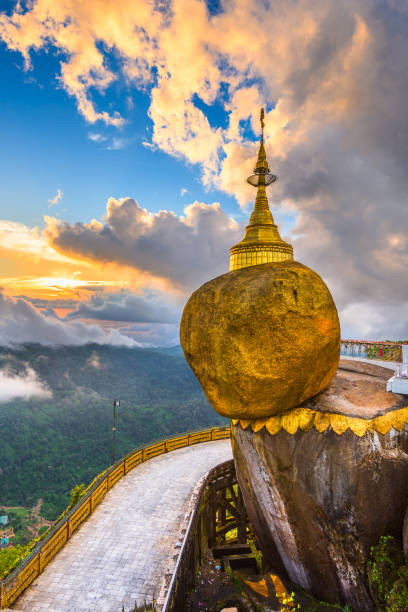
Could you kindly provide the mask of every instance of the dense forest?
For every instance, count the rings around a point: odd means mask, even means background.
[[[50,348],[37,345],[31,345],[15,350],[0,348],[0,370],[22,375],[31,367],[52,393],[51,399],[13,400],[0,404],[0,506],[33,506],[40,497],[44,500],[42,515],[53,520],[69,502],[69,492],[75,484],[86,483],[112,463],[112,440],[113,398],[120,398],[120,406],[117,410],[117,458],[142,444],[177,433],[226,423],[228,421],[217,415],[205,398],[179,347],[161,350],[157,349],[120,348],[96,345]]]

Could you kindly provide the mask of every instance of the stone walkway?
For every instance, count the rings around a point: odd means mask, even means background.
[[[218,440],[181,449],[156,457],[137,467],[113,487],[88,521],[83,524],[40,576],[13,606],[13,610],[29,612],[118,612],[132,610],[135,604],[151,603],[153,598],[157,598],[168,568],[174,564],[174,549],[180,539],[181,530],[186,523],[186,514],[196,484],[213,466],[232,458],[230,440]]]
[[[353,356],[341,355],[340,357],[341,359],[352,360],[360,361],[377,365],[384,367],[391,370],[395,371],[396,366],[397,362],[386,361],[384,360],[369,359],[357,356]]]

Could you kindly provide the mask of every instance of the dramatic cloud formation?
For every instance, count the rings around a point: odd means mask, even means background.
[[[160,346],[178,344],[178,328],[184,295],[171,296],[157,290],[146,289],[139,295],[123,289],[115,293],[99,286],[96,291],[80,300],[31,298],[23,295],[14,300],[0,294],[0,317],[4,317],[0,325],[0,345],[12,346],[28,342],[36,342],[47,345],[78,345],[93,342],[100,344],[107,344],[129,346]],[[97,367],[97,363],[90,363],[93,367]]]
[[[0,293],[0,346],[13,346],[25,343],[38,343],[49,346],[62,345],[81,345],[89,343],[106,344],[131,347],[139,345],[133,340],[121,334],[115,330],[103,331],[98,325],[87,325],[79,321],[62,322],[51,317],[47,317],[36,311],[32,305],[21,299],[13,300]]]
[[[153,214],[142,208],[131,198],[116,199],[109,198],[104,223],[94,220],[88,224],[79,223],[72,225],[48,217],[46,235],[53,248],[72,257],[79,257],[93,261],[114,263],[132,267],[148,272],[154,276],[168,279],[174,284],[186,290],[197,286],[210,277],[228,271],[228,248],[242,237],[242,228],[232,219],[227,216],[218,203],[208,205],[196,202],[185,207],[183,217],[177,217],[173,212],[163,211]]]
[[[408,298],[407,196],[408,118],[406,111],[408,88],[408,4],[391,0],[337,0],[310,0],[263,2],[252,0],[225,0],[214,15],[201,0],[175,0],[170,4],[142,2],[122,4],[104,0],[96,3],[73,0],[35,0],[24,9],[19,2],[12,16],[0,15],[0,35],[10,49],[19,51],[30,68],[34,50],[53,48],[60,52],[60,85],[75,98],[80,113],[92,124],[98,120],[119,127],[127,120],[116,112],[96,109],[92,93],[104,93],[118,78],[151,94],[149,114],[154,126],[150,145],[201,167],[203,181],[234,195],[243,207],[254,194],[242,181],[253,163],[256,150],[252,130],[257,129],[258,108],[266,102],[266,145],[272,170],[281,177],[273,191],[273,201],[296,215],[297,223],[292,236],[296,258],[317,270],[328,283],[342,314],[343,334],[398,335],[408,336],[406,309]],[[183,220],[168,212],[150,216],[132,200],[110,200],[106,223],[64,225],[52,219],[48,226],[48,237],[58,252],[103,261],[111,261],[148,271],[190,288],[225,269],[220,265],[239,233],[219,208],[197,214],[202,204],[193,204]],[[202,230],[192,220],[221,221],[221,229]],[[223,121],[208,120],[215,108]],[[115,72],[109,60],[115,54]]]
[[[43,399],[50,398],[52,394],[45,384],[39,380],[35,371],[31,368],[27,368],[25,374],[16,374],[6,370],[0,371],[0,404],[11,400],[17,398],[29,399],[33,397]]]

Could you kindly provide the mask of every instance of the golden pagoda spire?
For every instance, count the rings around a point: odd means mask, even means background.
[[[266,187],[277,180],[277,176],[270,173],[269,167],[264,146],[264,111],[262,107],[260,116],[261,128],[261,136],[257,162],[252,175],[246,181],[253,186],[257,187],[257,192],[254,209],[251,215],[249,223],[246,229],[244,238],[230,249],[230,271],[250,266],[272,262],[293,261],[293,251],[292,246],[282,240],[270,210],[266,193]]]

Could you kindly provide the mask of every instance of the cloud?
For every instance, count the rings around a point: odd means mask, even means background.
[[[126,122],[117,111],[97,110],[90,96],[90,91],[95,90],[102,94],[117,78],[114,72],[109,68],[107,59],[108,51],[116,48],[123,59],[123,73],[133,80],[147,80],[154,34],[162,20],[160,11],[152,11],[150,3],[136,3],[127,11],[109,0],[102,0],[96,4],[74,0],[73,5],[68,6],[64,0],[43,0],[32,3],[26,10],[18,2],[12,15],[0,14],[0,35],[9,48],[20,52],[24,59],[26,70],[31,67],[30,50],[51,46],[61,52],[60,73],[57,79],[61,85],[76,101],[78,110],[89,123],[100,121],[119,128]]]
[[[51,207],[59,203],[63,196],[63,193],[58,187],[57,192],[57,193],[53,199],[49,199],[48,201],[49,203],[49,207]]]
[[[167,293],[145,287],[139,295],[124,289],[114,292],[101,288],[86,298],[82,295],[82,301],[69,299],[52,299],[32,298],[22,295],[18,296],[22,301],[31,303],[36,309],[41,309],[41,316],[45,318],[52,318],[66,325],[69,322],[81,320],[88,327],[95,324],[107,333],[114,331],[118,334],[136,341],[138,345],[157,346],[165,346],[178,344],[178,327],[181,314],[183,297],[177,301]],[[63,314],[58,315],[54,309],[62,309]],[[97,367],[97,364],[90,361],[89,366]]]
[[[117,280],[90,280],[81,279],[74,275],[66,276],[24,276],[1,278],[1,286],[6,293],[23,299],[30,302],[37,308],[70,308],[71,306],[63,306],[64,302],[75,305],[79,299],[87,299],[91,293],[99,293],[109,287],[112,291],[117,290],[127,284],[125,279]],[[104,271],[102,270],[98,273],[102,276]],[[109,275],[105,269],[105,278]]]
[[[342,321],[342,337],[348,339],[358,338],[376,340],[404,340],[408,339],[408,326],[406,317],[400,314],[408,312],[408,301],[401,304],[374,304],[367,300],[365,301],[351,303],[343,308],[340,312],[340,317]]]
[[[29,302],[37,309],[52,309],[56,308],[69,309],[73,309],[77,304],[77,300],[69,299],[47,299],[35,297],[35,298],[23,294],[13,296]]]
[[[181,196],[183,196],[188,193],[188,190],[185,188],[181,188],[180,193]]]
[[[132,139],[114,136],[111,139],[110,144],[106,148],[109,150],[117,150],[122,149],[128,145]],[[92,133],[88,133],[88,139],[94,142],[99,143],[103,143],[108,141],[108,137],[99,133],[95,133],[91,132]]]
[[[22,398],[27,400],[32,398],[47,399],[52,397],[52,393],[42,381],[38,379],[36,372],[32,368],[27,368],[24,374],[17,374],[7,370],[0,370],[0,403],[4,403],[16,398]]]
[[[143,146],[153,152],[157,151],[158,149],[158,147],[153,143],[149,142],[145,140],[143,140],[142,143]]]
[[[88,301],[78,303],[75,309],[67,315],[66,319],[70,320],[79,318],[109,321],[137,323],[177,323],[181,314],[181,309],[174,304],[170,302],[169,297],[164,294],[142,295],[137,295],[125,292],[114,294],[92,296]]]
[[[119,150],[124,148],[131,142],[130,139],[125,138],[113,137],[110,144],[107,147],[108,150]]]
[[[88,139],[93,141],[94,142],[99,143],[103,142],[107,140],[107,137],[101,134],[97,133],[88,133]]]
[[[72,345],[77,346],[91,343],[130,347],[139,345],[133,340],[124,336],[115,330],[103,331],[98,325],[87,325],[79,321],[63,322],[52,317],[45,316],[39,312],[29,303],[21,299],[11,299],[0,293],[0,346],[13,346],[28,343],[38,343],[49,346],[64,345]]]
[[[121,333],[123,333],[131,337],[145,346],[154,347],[174,346],[180,344],[179,333],[179,323],[174,324],[156,324],[152,325],[146,324],[137,324],[120,328]]]
[[[31,228],[21,223],[5,220],[0,220],[0,249],[14,253],[29,254],[31,261],[40,259],[54,262],[67,263],[73,263],[70,259],[60,254],[47,243],[41,236],[37,227]]]
[[[150,273],[152,276],[167,279],[176,286],[185,290],[196,286],[210,277],[228,271],[228,248],[242,238],[242,228],[220,208],[219,203],[207,204],[195,202],[185,207],[183,216],[179,217],[172,212],[163,210],[153,214],[140,207],[136,201],[130,198],[115,199],[109,198],[103,224],[95,219],[88,224],[78,223],[71,225],[50,217],[46,217],[47,225],[45,234],[53,247],[62,253],[100,263],[107,262],[127,266]]]

